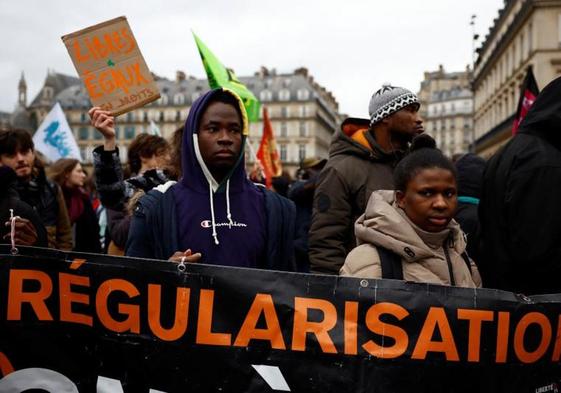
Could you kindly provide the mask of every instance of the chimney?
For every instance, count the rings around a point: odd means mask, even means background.
[[[180,82],[186,80],[186,73],[183,71],[178,70],[177,72],[176,70],[176,82]]]

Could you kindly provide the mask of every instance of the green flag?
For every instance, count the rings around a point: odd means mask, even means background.
[[[239,81],[232,69],[226,68],[198,37],[193,33],[209,82],[210,88],[224,87],[230,89],[240,96],[243,102],[247,112],[249,121],[254,122],[259,121],[260,103],[251,91],[243,84]]]

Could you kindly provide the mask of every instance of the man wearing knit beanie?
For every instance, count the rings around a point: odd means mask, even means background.
[[[314,208],[311,228],[309,235],[309,253],[311,269],[315,273],[338,274],[348,252],[357,245],[354,235],[354,222],[364,211],[371,193],[380,189],[393,189],[392,173],[395,166],[403,156],[413,138],[424,131],[421,118],[418,113],[420,105],[416,95],[407,89],[384,84],[372,97],[369,106],[369,119],[348,118],[341,124],[341,130],[335,134],[330,147],[329,159],[319,178],[314,200]]]

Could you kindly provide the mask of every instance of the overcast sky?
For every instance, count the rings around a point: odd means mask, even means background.
[[[174,79],[176,69],[198,77],[205,77],[204,71],[191,34],[191,29],[199,36],[224,64],[234,69],[239,76],[251,75],[263,65],[284,74],[304,65],[318,82],[333,92],[340,105],[340,112],[355,116],[367,116],[368,101],[373,92],[386,81],[418,92],[424,71],[437,69],[440,63],[449,71],[462,70],[471,62],[472,34],[469,22],[472,14],[477,14],[476,31],[484,37],[503,4],[503,0],[383,0],[308,1],[304,0],[249,1],[237,0],[110,1],[100,0],[92,2],[61,0],[0,0],[0,34],[2,41],[0,64],[0,110],[12,112],[17,100],[17,84],[23,70],[28,86],[28,102],[32,100],[42,85],[49,68],[61,73],[77,75],[60,36],[121,15],[126,15],[150,70],[159,75]]]

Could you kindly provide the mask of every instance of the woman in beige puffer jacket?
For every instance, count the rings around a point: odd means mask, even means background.
[[[481,287],[481,279],[475,264],[471,261],[471,271],[462,255],[466,248],[465,236],[456,222],[452,219],[457,205],[455,190],[455,169],[452,163],[437,150],[424,148],[413,153],[404,159],[395,170],[394,179],[396,191],[387,190],[374,192],[370,198],[365,212],[355,223],[355,234],[359,245],[349,253],[339,275],[366,278],[382,278],[382,270],[378,247],[382,247],[401,257],[404,280],[409,281],[466,287]]]

